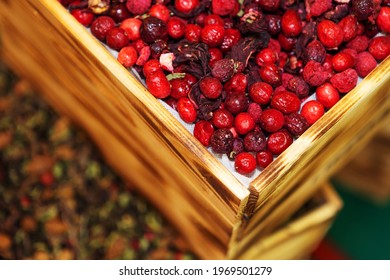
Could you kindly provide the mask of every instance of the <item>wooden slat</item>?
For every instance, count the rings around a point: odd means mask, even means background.
[[[319,205],[314,209],[283,226],[273,233],[263,237],[258,237],[253,240],[251,246],[240,255],[232,257],[236,259],[303,259],[309,256],[312,251],[316,248],[327,232],[337,214],[342,207],[342,202],[337,194],[329,183],[325,183],[320,189],[320,195],[324,200],[323,204]]]
[[[234,229],[234,224],[239,220],[250,192],[193,138],[187,130],[128,73],[106,50],[55,1],[46,0],[36,1],[11,1],[2,6],[0,13],[2,41],[2,56],[11,67],[34,83],[53,106],[70,117],[89,133],[109,162],[123,177],[133,182],[139,191],[144,195],[187,237],[195,252],[202,258],[224,258]],[[203,243],[205,247],[196,246]]]

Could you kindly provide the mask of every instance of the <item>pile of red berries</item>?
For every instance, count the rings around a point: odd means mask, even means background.
[[[225,154],[235,162],[236,170],[242,174],[250,174],[257,168],[263,169],[271,163],[275,157],[285,150],[343,96],[355,87],[359,77],[363,78],[371,72],[381,60],[385,59],[390,53],[390,0],[312,0],[308,1],[286,0],[91,0],[78,1],[59,0],[81,24],[90,28],[91,34],[111,48],[118,51],[118,61],[125,67],[135,69],[144,79],[151,94],[165,101],[178,112],[183,121],[194,124],[193,134],[204,146],[209,147],[216,153]]]

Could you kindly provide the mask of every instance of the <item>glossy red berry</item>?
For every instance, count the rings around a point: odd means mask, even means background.
[[[283,34],[284,33],[279,33],[278,37],[278,41],[282,49],[288,52],[292,51],[296,44],[297,40],[297,38],[295,37],[288,37]]]
[[[209,62],[210,67],[214,67],[213,66],[215,63],[223,58],[223,54],[221,50],[220,49],[215,47],[216,48],[209,48],[210,59]]]
[[[202,144],[203,145],[207,147],[210,145],[211,137],[212,136],[214,132],[214,128],[212,124],[209,122],[205,120],[201,120],[195,123],[195,124],[193,133],[195,138],[199,140]]]
[[[282,82],[282,73],[280,69],[274,64],[272,64],[268,63],[259,69],[259,73],[261,80],[269,84],[274,87],[280,86]]]
[[[242,153],[237,154],[235,158],[235,169],[238,173],[246,175],[251,173],[255,170],[257,165],[255,157],[250,153],[246,152],[242,152]]]
[[[105,41],[107,33],[110,29],[114,28],[116,24],[114,20],[111,17],[107,16],[100,16],[93,21],[90,27],[91,32],[95,37],[101,41]]]
[[[335,105],[340,99],[340,95],[338,91],[331,83],[327,82],[320,86],[316,89],[316,98],[319,102],[323,104],[326,109],[329,109]]]
[[[224,85],[224,90],[229,94],[234,92],[239,93],[245,94],[248,83],[248,79],[246,74],[242,73],[238,73],[234,75],[233,76],[229,81],[227,81]]]
[[[180,39],[178,38],[184,37],[186,30],[186,23],[181,18],[177,17],[170,17],[167,23],[167,31],[170,37],[176,39]]]
[[[342,18],[338,24],[339,26],[343,31],[344,36],[343,41],[346,42],[350,41],[351,40],[357,35],[358,27],[358,22],[355,16],[353,15],[349,15],[343,18]]]
[[[216,24],[210,24],[212,25],[207,25],[202,28],[201,33],[201,41],[205,43],[210,47],[215,47],[220,45],[223,41],[225,33],[225,30],[223,26]]]
[[[156,71],[162,71],[160,63],[157,59],[149,59],[143,66],[143,73],[145,77],[149,76],[151,74]]]
[[[185,38],[191,43],[197,43],[200,41],[201,31],[202,28],[199,25],[195,24],[188,24],[186,25]]]
[[[260,117],[263,111],[261,107],[258,103],[252,102],[251,102],[248,107],[247,112],[251,115],[255,122],[255,123],[259,123],[260,121]]]
[[[273,95],[273,90],[272,86],[267,83],[263,82],[255,82],[250,86],[249,90],[249,94],[253,101],[261,105],[265,105],[269,103],[271,99],[272,93]]]
[[[297,11],[292,9],[289,9],[283,14],[281,22],[281,27],[284,34],[288,37],[295,37],[299,35],[302,31],[302,22],[299,15]]]
[[[267,132],[271,132],[269,133],[275,132],[281,129],[284,125],[284,117],[283,113],[278,110],[274,109],[270,108],[272,109],[267,109],[262,112],[259,123],[262,129],[263,129]]]
[[[271,107],[276,109],[280,111],[284,114],[288,114],[296,112],[298,112],[300,108],[301,104],[301,100],[294,93],[287,91],[280,91],[273,96],[270,103]]]
[[[183,97],[179,99],[177,103],[177,110],[181,119],[186,122],[189,123],[193,123],[197,118],[197,112],[193,104],[190,99],[186,97]]]
[[[175,9],[180,12],[184,13],[188,13],[195,9],[199,4],[199,0],[175,0],[174,3]]]
[[[266,150],[262,151],[261,151],[256,154],[256,158],[257,166],[263,169],[267,167],[268,165],[272,163],[273,159],[273,155],[270,151]]]
[[[121,22],[119,27],[125,30],[130,41],[135,41],[139,39],[140,39],[140,29],[142,22],[140,19],[136,18],[127,18]]]
[[[126,46],[119,51],[117,60],[125,67],[128,68],[132,67],[136,62],[138,58],[138,54],[136,50],[133,46]]]
[[[128,45],[129,41],[127,34],[125,30],[119,27],[114,27],[107,32],[106,38],[106,42],[109,47],[115,50],[119,50],[124,47]]]
[[[225,109],[229,111],[234,115],[236,115],[242,112],[246,111],[249,105],[249,98],[245,95],[241,93],[231,93],[226,97],[224,105],[225,105]]]
[[[160,19],[165,22],[168,22],[168,20],[170,17],[170,11],[165,5],[158,3],[156,4],[151,6],[148,13],[149,15]]]
[[[95,18],[95,16],[91,11],[82,9],[74,9],[70,12],[76,20],[84,26],[88,27],[88,25],[89,27]]]
[[[217,24],[223,26],[224,26],[224,21],[219,15],[215,14],[209,14],[205,16],[203,25]]]
[[[112,3],[107,13],[107,15],[114,19],[115,22],[118,23],[122,22],[125,19],[131,17],[131,13],[130,12],[127,8],[126,5],[126,3],[122,3],[118,2],[116,3]]]
[[[221,95],[223,87],[221,82],[217,79],[213,77],[209,76],[208,76],[204,78],[199,82],[199,87],[204,96],[211,99],[215,99],[219,97]]]
[[[379,28],[381,30],[386,33],[390,33],[390,7],[381,7],[380,11],[376,20],[377,25]]]
[[[260,52],[259,51],[255,57],[255,61],[256,63],[259,67],[263,67],[266,64],[276,64],[276,63],[278,59],[277,53],[275,53],[272,49],[268,48],[264,48]]]
[[[337,24],[330,20],[322,20],[317,26],[317,34],[319,39],[324,46],[329,49],[337,48],[343,41],[344,37],[343,31],[340,26],[337,25]]]
[[[350,68],[354,67],[355,63],[355,61],[353,57],[349,54],[345,52],[339,52],[334,55],[332,59],[332,68],[337,72],[341,72],[349,68]]]
[[[293,137],[287,130],[283,129],[279,131],[271,134],[268,138],[267,143],[267,150],[269,150],[272,154],[277,155],[278,155],[285,151],[293,142]]]
[[[368,50],[371,54],[376,60],[380,61],[384,59],[388,56],[390,55],[390,37],[389,35],[387,36],[379,36],[372,39],[369,44]]]
[[[367,76],[377,65],[377,62],[373,56],[369,52],[365,51],[363,52],[361,52],[357,55],[355,68],[359,76],[363,78]]]
[[[255,122],[251,115],[249,113],[245,112],[241,112],[235,117],[234,122],[234,127],[237,133],[244,135],[253,130],[255,126]]]
[[[233,126],[234,122],[234,116],[228,110],[221,108],[222,109],[217,109],[213,114],[212,121],[213,125],[218,128],[230,128]]]
[[[222,42],[220,46],[219,47],[223,53],[226,53],[230,51],[234,44],[235,45],[241,38],[241,33],[236,29],[231,28],[228,28],[225,30],[225,34]]]
[[[301,115],[306,119],[309,125],[313,124],[324,115],[325,111],[324,105],[318,101],[316,100],[311,100],[304,104],[301,111]]]
[[[162,70],[158,70],[148,74],[146,77],[146,83],[147,87],[151,94],[157,98],[161,98],[161,99],[165,98],[169,96],[171,91],[170,84],[163,71]]]
[[[178,79],[174,79],[170,80],[171,87],[171,91],[170,95],[172,98],[177,100],[181,98],[182,97],[187,97],[190,91],[190,84],[183,78],[176,78]]]

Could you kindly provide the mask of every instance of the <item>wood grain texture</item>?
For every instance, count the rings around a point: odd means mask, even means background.
[[[325,235],[330,227],[335,217],[342,207],[342,202],[337,194],[329,183],[326,183],[320,187],[317,195],[323,198],[324,202],[308,212],[283,226],[271,234],[263,237],[252,240],[253,246],[249,246],[246,250],[242,250],[242,255],[232,256],[235,259],[268,259],[273,260],[296,259],[304,259],[309,256],[318,245]]]
[[[245,207],[249,191],[211,155],[204,152],[204,148],[154,99],[106,50],[55,1],[40,1],[11,1],[0,12],[2,39],[2,58],[18,72],[33,82],[56,109],[70,117],[87,131],[99,147],[110,164],[124,177],[133,182],[139,192],[146,196],[185,236],[189,237],[194,250],[202,258],[224,258],[234,227]],[[203,243],[205,247],[195,246]]]

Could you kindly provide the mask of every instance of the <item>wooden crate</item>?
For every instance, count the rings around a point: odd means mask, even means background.
[[[382,126],[378,126],[378,131],[370,142],[363,146],[361,148],[358,154],[354,157],[341,169],[336,173],[334,177],[349,189],[362,195],[370,199],[374,202],[380,204],[388,203],[390,199],[390,116],[382,120]]]
[[[1,0],[2,6],[0,12],[1,58],[19,74],[33,82],[50,104],[85,129],[100,148],[109,163],[126,179],[132,182],[139,192],[149,199],[174,226],[185,236],[195,252],[202,258],[219,259],[239,255],[247,250],[255,238],[268,234],[283,222],[318,190],[319,186],[354,154],[356,146],[371,139],[373,127],[389,112],[388,90],[390,83],[390,58],[386,60],[361,83],[306,132],[246,187],[194,138],[134,77],[55,0],[25,0],[21,1]]]
[[[238,259],[264,259],[268,260],[305,259],[310,258],[311,253],[315,250],[326,234],[338,212],[342,207],[342,201],[331,185],[326,182],[316,194],[297,214],[295,218],[291,218],[291,220],[271,234],[261,238],[253,242],[251,247],[241,255],[235,257]]]

